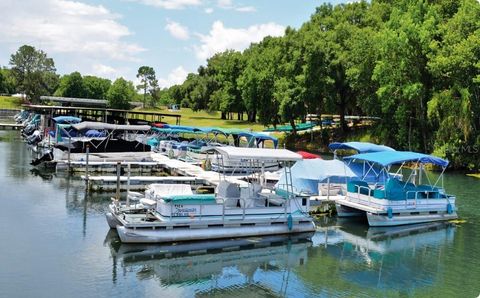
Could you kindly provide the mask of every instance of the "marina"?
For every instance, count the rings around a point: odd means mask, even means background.
[[[344,297],[480,297],[480,75],[480,0],[420,1],[262,1],[141,0],[119,1],[25,0],[0,3],[5,12],[0,37],[0,127],[0,298],[33,297],[180,297],[277,298]]]
[[[382,228],[370,228],[365,221],[358,221],[322,218],[316,221],[317,228],[310,240],[278,237],[250,237],[212,242],[169,246],[156,244],[132,245],[121,243],[116,233],[104,223],[111,195],[86,193],[84,181],[79,177],[56,174],[42,176],[31,173],[30,152],[17,134],[12,140],[0,142],[0,177],[6,196],[1,196],[2,204],[0,223],[5,227],[12,219],[12,214],[23,225],[10,225],[10,229],[2,229],[2,238],[9,238],[8,245],[1,245],[0,296],[11,296],[15,293],[24,296],[33,296],[40,291],[48,296],[53,295],[75,297],[115,295],[121,297],[162,293],[174,296],[190,297],[218,293],[231,296],[263,293],[276,296],[316,296],[321,292],[326,295],[367,296],[403,295],[410,296],[463,296],[474,297],[478,295],[476,283],[465,282],[463,272],[467,271],[471,277],[480,274],[478,260],[470,256],[480,254],[479,222],[476,212],[480,207],[476,194],[480,191],[477,179],[454,173],[447,173],[444,178],[445,187],[457,196],[456,203],[463,222],[438,225]],[[1,135],[18,133],[5,131]],[[81,268],[73,273],[69,268]],[[436,177],[434,173],[430,173],[430,180]],[[29,288],[21,286],[28,282]]]

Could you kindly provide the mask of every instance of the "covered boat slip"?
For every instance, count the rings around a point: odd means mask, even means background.
[[[221,136],[225,137],[222,139],[227,140],[230,136],[233,142],[237,147],[240,141],[240,138],[244,137],[247,141],[248,147],[264,147],[263,143],[266,141],[270,141],[273,143],[273,147],[276,148],[278,144],[278,139],[267,134],[239,129],[233,129],[210,127],[196,127],[164,124],[160,127],[153,127],[152,130],[158,133],[159,136],[170,136],[182,134],[191,134],[197,138],[202,137],[201,139],[207,142],[218,142]]]
[[[343,158],[348,162],[361,162],[367,174],[374,173],[378,179],[374,184],[368,184],[365,180],[347,182],[347,194],[345,198],[336,200],[339,211],[339,216],[348,216],[349,211],[356,213],[360,211],[366,213],[370,226],[385,226],[417,223],[452,219],[457,218],[455,207],[455,196],[446,194],[443,188],[437,186],[442,180],[443,172],[448,164],[446,160],[433,156],[414,152],[394,151],[392,152],[383,152],[359,154]],[[427,163],[442,167],[443,171],[433,184],[424,170],[423,165]],[[414,164],[413,170],[404,182],[399,179],[402,168],[407,164]],[[388,174],[392,165],[401,165],[394,176]],[[428,184],[422,184],[422,180],[427,180]]]

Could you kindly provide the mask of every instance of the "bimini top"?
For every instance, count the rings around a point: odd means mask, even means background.
[[[72,125],[72,128],[79,131],[82,130],[114,130],[135,131],[148,131],[152,128],[151,127],[147,125],[119,125],[107,123],[97,122],[92,122],[87,121]]]
[[[415,152],[405,151],[384,151],[382,152],[368,153],[352,155],[344,158],[344,160],[355,160],[366,161],[376,163],[381,165],[385,167],[394,164],[400,164],[404,162],[412,162],[429,163],[444,167],[448,166],[449,161],[434,156]]]
[[[51,119],[58,124],[73,124],[78,123],[82,121],[80,118],[71,116],[58,116]]]
[[[275,148],[278,146],[278,139],[272,136],[266,134],[255,132],[250,132],[244,131],[246,132],[241,131],[243,132],[239,132],[238,135],[240,137],[244,137],[248,139],[252,139],[253,138],[259,143],[269,140],[272,141]]]
[[[379,145],[371,143],[365,142],[347,142],[343,143],[335,142],[329,145],[329,149],[333,151],[341,149],[348,150],[355,150],[359,153],[381,152],[384,151],[396,151],[392,148],[384,145]]]
[[[301,155],[286,149],[277,149],[255,148],[248,148],[238,147],[227,146],[223,147],[214,147],[213,149],[224,157],[229,159],[236,160],[247,160],[270,161],[296,161],[302,159]]]

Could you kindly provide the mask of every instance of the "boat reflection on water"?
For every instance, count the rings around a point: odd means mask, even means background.
[[[308,257],[308,250],[311,246],[310,239],[314,233],[307,233],[287,236],[279,235],[254,238],[245,238],[179,243],[162,245],[156,244],[127,244],[121,243],[114,230],[110,230],[104,242],[110,247],[114,263],[114,270],[117,271],[117,265],[121,266],[124,272],[136,272],[137,278],[142,279],[154,278],[159,281],[162,287],[186,286],[197,295],[206,295],[224,292],[235,291],[234,295],[263,292],[270,294],[274,293],[284,295],[293,294],[294,289],[288,283],[294,284],[298,279],[291,270],[305,264]],[[119,273],[113,272],[114,279]]]
[[[105,240],[111,251],[113,262],[113,279],[121,278],[133,273],[140,280],[152,279],[157,281],[163,289],[181,289],[180,296],[201,296],[205,295],[236,296],[260,295],[269,296],[318,296],[320,292],[328,296],[361,294],[368,296],[374,296],[401,293],[411,295],[437,285],[446,270],[439,261],[448,245],[453,245],[456,227],[448,223],[434,223],[382,228],[370,228],[364,224],[348,222],[337,222],[337,226],[321,227],[312,235],[277,236],[256,238],[247,238],[163,245],[152,244],[146,245],[122,244],[113,229]]]
[[[446,246],[453,244],[456,229],[453,224],[446,222],[429,223],[392,227],[370,227],[349,222],[341,222],[341,226],[326,229],[322,232],[318,232],[312,239],[314,247],[323,245],[322,239],[327,238],[322,234],[331,233],[330,239],[335,238],[336,245],[327,245],[326,250],[328,255],[337,259],[340,263],[340,278],[361,287],[373,287],[379,289],[386,289],[406,292],[413,294],[416,288],[435,284],[437,276],[445,270],[439,261]]]

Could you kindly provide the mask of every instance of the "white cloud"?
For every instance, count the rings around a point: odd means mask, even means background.
[[[221,8],[228,9],[233,8],[233,2],[230,0],[218,0],[217,3],[217,5]]]
[[[132,1],[141,3],[145,5],[152,6],[159,8],[168,9],[183,9],[190,6],[197,6],[202,4],[200,0],[130,0]]]
[[[158,81],[160,87],[163,88],[172,86],[178,84],[182,84],[185,80],[188,74],[188,72],[181,66],[179,66],[174,69],[168,74],[167,78],[159,78]]]
[[[214,9],[212,8],[205,8],[204,12],[207,14],[209,14],[213,13]]]
[[[42,1],[30,0],[20,1],[9,0],[0,2],[0,11],[10,11],[2,16],[2,26],[5,30],[0,30],[0,43],[8,43],[13,45],[30,44],[38,46],[49,54],[54,53],[73,53],[83,57],[102,59],[106,58],[115,60],[130,61],[138,60],[136,55],[145,50],[136,43],[124,41],[124,38],[132,34],[127,27],[118,22],[120,16],[99,5],[91,5],[79,2],[64,0],[50,0]]]
[[[249,46],[253,42],[258,42],[267,36],[283,36],[285,29],[285,27],[275,23],[270,23],[255,25],[253,25],[247,28],[228,28],[220,21],[215,21],[208,35],[197,34],[202,44],[194,46],[194,49],[198,58],[204,60],[218,52],[224,51],[228,49],[232,49],[241,51]]]
[[[239,6],[234,4],[232,0],[217,0],[217,6],[220,8],[228,10],[234,10],[240,12],[255,12],[256,10],[256,8],[252,6]]]
[[[167,25],[165,26],[165,30],[167,30],[171,35],[177,39],[184,40],[186,40],[190,38],[188,28],[184,26],[179,23],[169,20],[167,20]]]
[[[95,63],[97,64],[92,65],[92,74],[102,77],[111,77],[116,75],[117,74],[117,70],[114,68],[110,66],[99,63]]]

